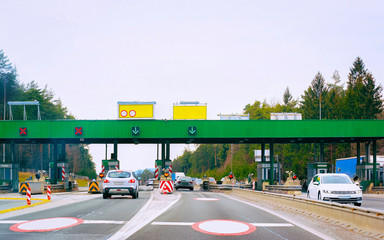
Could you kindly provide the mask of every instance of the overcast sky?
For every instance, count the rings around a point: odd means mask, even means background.
[[[155,119],[171,119],[173,103],[183,101],[198,101],[208,104],[208,119],[218,119],[218,113],[242,113],[244,106],[255,101],[281,102],[284,91],[288,86],[294,98],[299,99],[319,70],[328,82],[333,82],[332,75],[335,70],[339,71],[343,84],[347,81],[349,69],[356,57],[360,56],[379,84],[384,84],[384,1],[307,1],[206,0],[140,1],[118,0],[100,1],[0,0],[0,47],[18,69],[20,82],[25,83],[36,81],[43,89],[46,84],[77,119],[117,119],[117,101],[157,101]],[[154,167],[156,145],[119,145],[119,157],[122,167],[134,170]],[[105,153],[105,145],[90,145],[91,151],[98,172]],[[185,145],[171,145],[171,158],[181,155]],[[114,147],[109,144],[108,155]]]

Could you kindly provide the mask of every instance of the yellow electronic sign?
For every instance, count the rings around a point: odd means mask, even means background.
[[[119,118],[154,118],[154,103],[118,103],[118,110]]]
[[[204,106],[173,106],[173,119],[176,120],[196,119],[200,119],[205,120],[207,119],[207,107],[206,105]]]

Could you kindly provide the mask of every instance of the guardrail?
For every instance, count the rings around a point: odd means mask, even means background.
[[[355,207],[351,205],[332,202],[327,202],[286,195],[281,194],[249,190],[245,189],[233,188],[231,194],[250,199],[257,199],[281,204],[313,214],[332,219],[342,222],[360,229],[371,231],[382,235],[384,227],[384,211],[359,207]]]

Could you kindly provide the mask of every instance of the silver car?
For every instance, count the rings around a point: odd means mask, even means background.
[[[175,183],[175,189],[177,190],[181,188],[186,188],[191,190],[192,192],[194,189],[194,183],[191,177],[180,177]]]
[[[111,196],[112,195],[130,195],[135,199],[139,197],[139,186],[138,181],[135,177],[132,171],[116,170],[110,170],[104,180],[103,187],[103,198],[105,199]]]

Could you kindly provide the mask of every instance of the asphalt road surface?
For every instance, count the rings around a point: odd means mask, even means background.
[[[298,239],[332,239],[331,234],[325,235],[319,228],[305,226],[302,219],[292,218],[280,215],[272,210],[263,208],[255,203],[247,203],[219,193],[183,190],[169,194],[161,195],[157,189],[153,191],[141,191],[138,199],[127,197],[114,196],[108,199],[102,199],[101,194],[74,193],[52,194],[53,201],[49,203],[0,215],[0,239],[56,240],[67,239],[75,240],[94,239],[132,239],[136,240],[147,239],[181,239],[185,240],[200,239]],[[371,207],[382,207],[382,198],[372,196],[366,198],[364,203]],[[5,204],[13,205],[5,199]]]

